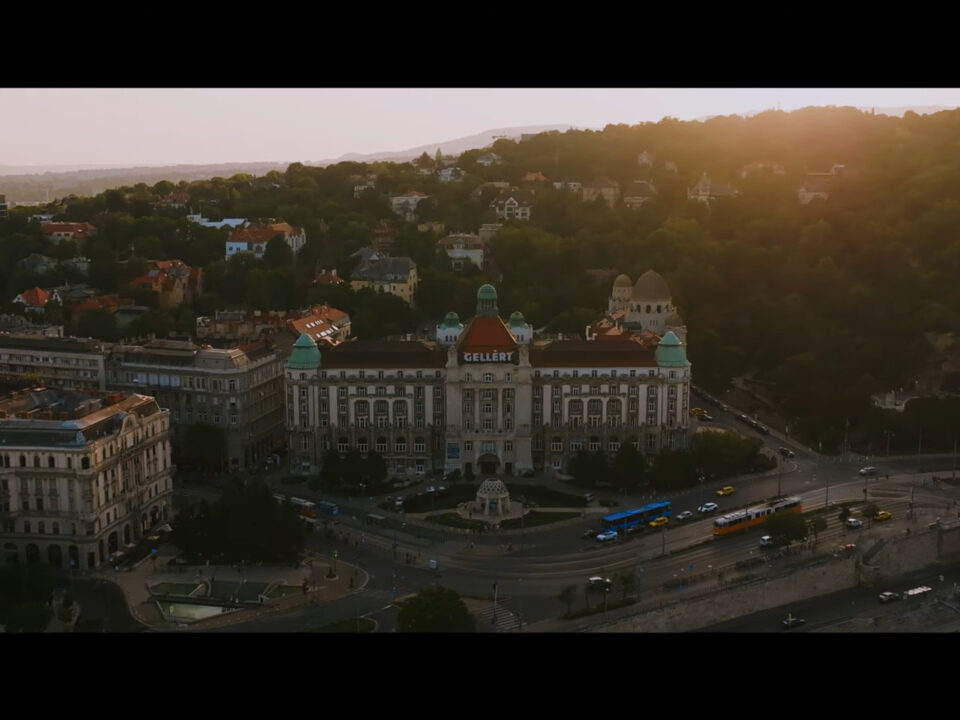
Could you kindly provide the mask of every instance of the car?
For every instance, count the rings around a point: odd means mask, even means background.
[[[775,547],[775,542],[772,536],[768,535],[765,535],[760,538],[759,547]]]
[[[675,518],[679,521],[684,521],[692,519],[694,516],[694,512],[687,510],[679,513]]]
[[[706,414],[706,410],[702,408],[698,407],[696,407],[690,410],[690,414],[694,416],[698,416]]]
[[[435,487],[433,486],[429,486],[426,488],[426,492],[429,493],[434,493],[437,491]]]
[[[394,503],[394,507],[402,509],[404,504],[404,498],[399,496],[395,498]]]
[[[719,404],[719,409],[722,411],[726,412],[730,409],[726,404],[722,403]]]
[[[710,513],[716,511],[719,507],[716,503],[712,502],[708,502],[698,507],[697,511],[701,513]]]
[[[873,521],[879,521],[888,520],[892,518],[892,514],[885,510],[879,510],[873,517]]]
[[[780,446],[779,452],[782,457],[789,459],[795,458],[795,453],[788,448]]]
[[[757,423],[753,426],[757,431],[763,434],[770,434],[770,430],[766,427],[761,424]]]
[[[447,487],[442,485],[437,487],[437,491],[440,493],[442,493],[446,491],[447,489]]]
[[[170,559],[167,563],[168,566],[185,566],[189,565],[189,561],[185,558],[181,556],[177,556]]]
[[[749,424],[750,420],[745,414],[741,413],[740,413],[736,415],[736,419]]]
[[[840,552],[844,553],[848,553],[856,551],[857,544],[849,543],[842,545],[838,548]]]
[[[805,624],[805,619],[792,616],[793,615],[788,615],[782,622],[781,627],[784,629],[789,629],[801,626]]]
[[[715,419],[710,415],[706,413],[703,414],[699,416],[698,415],[698,419],[703,422],[711,422]]]
[[[860,529],[863,527],[863,523],[860,519],[854,518],[847,518],[845,522],[845,526],[849,529]]]
[[[724,496],[729,495],[734,493],[735,491],[734,487],[730,486],[725,486],[715,491],[716,496]]]
[[[867,466],[859,469],[859,475],[864,476],[875,476],[879,473],[878,468],[871,466]]]
[[[655,528],[659,527],[664,526],[668,523],[668,519],[666,516],[662,516],[656,518],[648,523],[650,527]]]
[[[596,537],[601,531],[597,529],[588,529],[581,535],[582,539],[592,539]]]
[[[888,591],[879,594],[878,599],[881,604],[885,604],[890,602],[899,600],[901,597],[899,593]]]
[[[612,587],[612,582],[610,578],[598,576],[595,576],[588,578],[588,584],[591,589],[599,589],[608,590]]]
[[[609,542],[615,540],[618,536],[618,532],[611,530],[603,532],[596,535],[596,540],[599,542]]]

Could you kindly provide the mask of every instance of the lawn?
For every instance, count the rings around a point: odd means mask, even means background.
[[[425,518],[428,523],[433,523],[453,527],[478,530],[484,527],[487,523],[477,520],[465,519],[455,513],[446,513],[438,515],[432,515]]]

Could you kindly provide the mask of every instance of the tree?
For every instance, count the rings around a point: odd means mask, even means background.
[[[197,422],[186,427],[183,445],[183,455],[187,462],[203,469],[208,473],[217,471],[221,469],[226,455],[226,440],[222,430],[217,426],[203,422]]]
[[[334,448],[324,453],[322,460],[321,469],[316,479],[316,486],[330,488],[338,484],[342,474],[342,470],[341,466],[342,462],[339,454]]]
[[[560,592],[557,597],[558,600],[566,605],[568,615],[572,610],[572,605],[576,592],[576,585],[570,585],[563,588]]]
[[[112,312],[106,309],[87,310],[80,315],[77,325],[80,337],[90,337],[110,342],[117,341],[119,334],[116,320]]]
[[[646,465],[644,457],[634,446],[632,442],[622,442],[614,459],[612,471],[612,478],[614,486],[619,488],[632,489],[637,487],[643,483]]]
[[[580,449],[569,462],[568,470],[576,479],[578,484],[588,486],[599,487],[600,482],[605,479],[608,472],[608,468],[605,454],[601,451],[589,451]]]
[[[851,516],[851,512],[848,506],[844,505],[841,509],[839,513],[839,518],[841,523],[845,523],[847,519]]]
[[[373,485],[378,485],[386,479],[387,475],[387,467],[386,462],[382,455],[374,450],[370,450],[367,455],[364,461],[364,475],[368,477],[368,482]]]
[[[827,529],[828,525],[826,519],[819,515],[809,521],[808,525],[810,530],[814,533],[814,542],[818,541],[819,532]]]
[[[400,603],[400,609],[397,615],[397,627],[399,632],[438,633],[452,632],[457,633],[476,632],[476,622],[457,592],[441,586],[434,586],[423,589],[413,597]]]
[[[865,505],[861,510],[861,514],[872,521],[874,517],[879,511],[879,506],[875,503],[872,502]]]
[[[636,591],[636,577],[634,573],[630,571],[622,571],[613,576],[613,582],[620,590],[622,594],[622,600],[625,601],[628,596]]]
[[[773,537],[777,543],[789,546],[792,542],[804,540],[807,536],[808,528],[801,513],[791,512],[781,512],[773,515],[766,522],[767,533]]]
[[[264,265],[269,268],[288,268],[293,264],[294,256],[290,247],[284,239],[283,234],[279,234],[269,240],[264,251],[263,258]]]

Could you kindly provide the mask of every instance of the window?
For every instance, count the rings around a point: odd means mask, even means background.
[[[48,457],[48,467],[50,468],[54,468],[55,466],[55,459],[52,455]]]
[[[425,452],[425,440],[421,437],[417,437],[414,442],[414,451],[417,453],[421,453]]]
[[[59,522],[53,522],[52,525],[52,532],[55,536],[60,534]]]
[[[387,452],[387,442],[386,438],[382,437],[377,437],[375,445],[376,451],[381,454]]]
[[[484,418],[482,422],[482,428],[484,432],[493,432],[493,420],[490,418]]]
[[[473,442],[469,440],[468,440],[464,442],[464,448],[465,452],[472,452],[473,448]]]
[[[550,448],[552,452],[562,452],[563,448],[563,442],[561,437],[553,437],[551,440],[551,444]]]
[[[466,382],[471,382],[473,381],[471,373],[466,373],[465,375],[464,373],[463,381]]]
[[[508,440],[504,442],[504,450],[509,452],[513,450],[513,442]]]
[[[31,525],[29,521],[24,521],[24,533],[29,535],[32,531],[31,530]]]
[[[347,453],[349,446],[349,442],[347,438],[342,437],[338,439],[337,448],[338,452],[343,453]]]
[[[40,521],[38,524],[38,534],[45,534],[45,525],[44,521]]]
[[[487,383],[492,383],[494,380],[494,375],[491,373],[484,373],[482,377],[482,382]]]
[[[357,448],[362,454],[366,454],[368,451],[368,442],[366,438],[360,438],[357,442]]]

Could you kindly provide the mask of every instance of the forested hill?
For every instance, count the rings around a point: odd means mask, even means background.
[[[411,163],[341,163],[323,168],[292,164],[282,173],[116,188],[91,198],[73,198],[60,217],[94,222],[101,230],[84,251],[93,261],[90,281],[107,293],[123,285],[130,268],[116,263],[131,257],[175,257],[205,268],[205,297],[193,308],[178,309],[162,329],[189,329],[191,316],[239,304],[262,309],[299,307],[324,298],[351,313],[357,334],[367,337],[431,328],[449,309],[471,317],[477,286],[488,280],[498,287],[502,315],[519,309],[535,327],[578,334],[605,309],[613,278],[592,270],[624,271],[633,278],[652,267],[665,276],[688,328],[689,352],[697,381],[714,390],[745,374],[767,382],[786,410],[830,447],[850,419],[852,440],[876,447],[892,421],[871,409],[870,393],[912,386],[930,351],[924,332],[956,332],[960,320],[960,110],[896,117],[861,112],[851,108],[809,108],[789,113],[773,111],[752,116],[609,126],[601,131],[550,132],[523,142],[499,140],[491,148],[503,161],[486,167],[476,162],[484,150],[465,151],[456,163],[466,174],[461,182],[440,183],[426,155]],[[309,242],[295,264],[278,252],[261,262],[243,258],[223,262],[224,232],[188,226],[182,210],[161,209],[155,202],[175,188],[220,216],[282,219],[306,229]],[[394,298],[310,285],[315,269],[336,267],[347,275],[355,262],[348,255],[369,242],[372,229],[382,221],[398,231],[395,253],[415,259],[421,278],[415,311]],[[552,182],[533,184],[532,220],[508,222],[492,242],[492,263],[472,275],[452,273],[435,242],[447,232],[473,232],[490,219],[488,206],[498,189],[480,185],[493,180],[514,183],[535,170]],[[0,225],[0,275],[8,297],[43,281],[16,269],[16,262],[32,252],[69,254],[68,245],[52,250],[17,208]],[[658,195],[637,209],[581,199],[579,193],[555,189],[552,181],[590,182],[604,176],[626,189],[633,180],[649,180]],[[403,222],[390,210],[388,197],[414,189],[431,196],[418,209],[418,222]],[[704,203],[687,199],[687,192],[705,174],[714,185],[731,185],[739,194]],[[942,429],[923,427],[923,447],[947,443],[947,421]],[[375,187],[354,197],[354,184],[365,176],[376,176]],[[826,197],[800,203],[799,187],[822,190]],[[893,443],[908,442],[911,428],[901,428]],[[960,415],[950,418],[950,428],[960,427]]]

